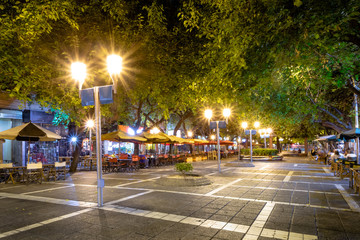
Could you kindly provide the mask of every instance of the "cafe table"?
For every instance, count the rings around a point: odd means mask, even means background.
[[[356,172],[360,172],[360,166],[352,166],[354,167],[350,168],[349,185],[349,188],[353,188],[354,186],[354,173]]]
[[[22,176],[22,180],[24,181],[24,177],[26,169],[26,167],[22,166],[11,166],[13,167],[8,167],[2,168],[0,169],[6,173],[4,174],[8,174],[9,175],[7,179],[5,181],[6,184],[11,180],[12,183],[15,184],[15,180],[14,177],[17,176]]]

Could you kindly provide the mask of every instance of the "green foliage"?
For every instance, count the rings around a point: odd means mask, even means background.
[[[186,162],[182,163],[179,163],[175,164],[175,167],[176,171],[177,171],[182,174],[185,175],[187,173],[191,172],[193,169],[193,167],[191,163],[187,163]]]
[[[278,150],[276,149],[269,149],[259,148],[257,149],[253,149],[253,155],[256,156],[274,156],[278,154]],[[250,149],[241,149],[241,154],[248,155],[250,155]]]

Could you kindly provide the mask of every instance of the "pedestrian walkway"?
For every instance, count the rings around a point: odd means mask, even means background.
[[[164,176],[175,174],[173,166],[145,169],[132,173],[117,173],[105,174],[104,207],[97,208],[97,193],[96,172],[79,172],[74,174],[65,181],[49,182],[38,184],[22,185],[0,184],[0,205],[1,211],[0,238],[5,239],[262,239],[360,239],[360,217],[359,213],[360,197],[348,188],[348,180],[335,177],[329,172],[326,166],[302,157],[285,157],[283,161],[273,162],[254,162],[255,167],[229,167],[224,164],[230,160],[222,161],[221,174],[216,161],[194,162],[194,171],[201,174],[212,181],[211,185],[191,187],[172,186],[159,184],[158,179]]]

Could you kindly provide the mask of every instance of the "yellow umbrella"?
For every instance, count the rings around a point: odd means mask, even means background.
[[[120,130],[119,131],[103,134],[101,136],[101,140],[104,141],[104,140],[120,142],[146,142],[147,140],[148,139],[138,136],[132,136]]]
[[[186,142],[186,139],[181,138],[176,136],[170,135],[168,135],[164,133],[158,133],[161,135],[167,138],[169,140],[166,142],[177,143],[182,143]]]
[[[147,139],[147,142],[150,143],[164,143],[170,139],[164,136],[159,133],[158,134],[154,134],[147,132],[142,132],[141,134],[137,135],[137,136]]]
[[[29,142],[28,151],[28,161],[29,163],[30,155],[30,141],[53,141],[61,139],[61,136],[48,130],[37,125],[33,123],[30,122],[25,124],[0,132],[0,139],[5,139],[23,141],[27,141]]]

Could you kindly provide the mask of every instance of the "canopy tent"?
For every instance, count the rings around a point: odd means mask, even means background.
[[[138,136],[132,136],[120,130],[117,130],[119,131],[103,134],[101,136],[101,140],[103,141],[105,140],[119,142],[146,142],[147,140],[148,139]]]
[[[360,128],[355,128],[344,132],[337,135],[338,138],[344,140],[354,139],[358,137],[360,137]]]
[[[37,125],[33,123],[30,122],[25,124],[0,132],[0,139],[16,140],[21,141],[53,141],[61,139],[61,136],[48,130]],[[30,159],[30,145],[29,143],[28,152],[28,163]]]
[[[321,136],[317,139],[313,140],[316,141],[321,141],[319,142],[324,141],[335,141],[337,140],[337,136],[335,135],[329,135],[325,136]]]
[[[235,144],[231,141],[225,140],[220,140],[220,145],[233,145]],[[217,141],[209,141],[208,144],[213,145],[217,145]]]
[[[61,136],[37,125],[33,123],[30,122],[25,124],[0,132],[0,139],[16,140],[23,141],[53,141],[61,139]]]
[[[209,144],[209,141],[200,139],[183,139],[185,140],[184,144],[191,144],[200,145],[204,145]]]
[[[176,136],[170,135],[168,135],[164,133],[160,132],[161,133],[157,133],[160,135],[167,138],[168,139],[164,142],[169,143],[185,143],[186,141],[187,140]]]
[[[166,141],[170,141],[168,140],[170,139],[164,136],[159,133],[158,134],[154,134],[147,132],[142,132],[141,134],[137,135],[137,136],[147,139],[146,143],[166,143]]]

